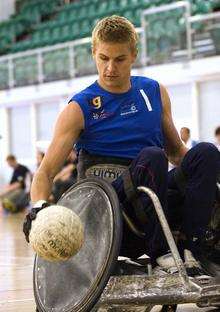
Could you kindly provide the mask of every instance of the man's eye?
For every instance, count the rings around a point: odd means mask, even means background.
[[[117,59],[117,62],[122,62],[126,59],[122,58],[124,59]]]

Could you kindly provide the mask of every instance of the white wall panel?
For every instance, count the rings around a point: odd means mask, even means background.
[[[5,184],[8,180],[11,172],[7,166],[5,159],[9,151],[8,130],[8,113],[7,109],[1,108],[0,109],[0,187]]]
[[[191,129],[193,128],[192,121],[192,88],[191,84],[180,84],[182,85],[168,86],[167,88],[171,101],[172,113],[174,121],[175,124],[178,130],[182,127],[185,126],[190,128]]]
[[[201,82],[200,85],[200,94],[199,113],[200,125],[201,123],[200,131],[200,135],[202,140],[207,141],[214,141],[214,131],[217,126],[220,126],[220,80],[216,80],[218,81],[213,81]]]
[[[10,153],[14,154],[18,159],[22,159],[31,158],[33,155],[33,148],[31,140],[31,125],[30,110],[30,106],[18,106],[20,107],[15,107],[10,109],[10,114],[9,118],[10,122],[9,121],[10,129]]]
[[[36,106],[37,126],[37,139],[38,141],[51,140],[53,132],[55,120],[56,120],[60,109],[59,104],[60,103],[55,103],[51,102],[53,103],[45,103],[37,104]]]

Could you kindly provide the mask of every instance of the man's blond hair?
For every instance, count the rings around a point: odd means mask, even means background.
[[[138,36],[134,26],[129,20],[123,17],[115,15],[112,16],[103,18],[103,19],[98,22],[93,30],[92,35],[92,48],[95,49],[96,45],[99,41],[107,43],[129,43],[131,48],[134,52],[138,52],[137,51]]]

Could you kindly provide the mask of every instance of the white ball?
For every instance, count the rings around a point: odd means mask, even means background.
[[[29,237],[30,243],[35,252],[41,257],[46,260],[53,261],[57,261],[66,260],[75,255],[81,248],[83,244],[84,238],[84,233],[82,224],[80,218],[71,210],[65,207],[56,205],[52,205],[39,211],[35,220],[32,221],[32,225]]]

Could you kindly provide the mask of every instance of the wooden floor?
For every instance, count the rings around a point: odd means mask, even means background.
[[[25,240],[22,231],[22,225],[25,213],[26,212],[13,215],[3,213],[0,207],[0,312],[31,312],[35,311],[35,305],[32,287],[32,272],[34,255],[30,247]],[[177,312],[213,311],[218,311],[211,309],[200,309],[193,305],[187,305],[179,305]],[[160,307],[155,307],[152,312],[160,311]]]
[[[0,208],[0,312],[30,312],[35,311],[35,306],[32,287],[32,271],[34,254],[26,242],[22,233],[22,225],[25,213],[20,213],[15,215],[9,214],[6,215]]]

